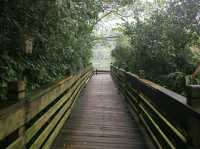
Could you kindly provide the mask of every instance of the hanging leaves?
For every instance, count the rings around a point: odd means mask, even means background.
[[[199,0],[189,0],[181,1],[166,1],[163,3],[155,3],[156,6],[147,17],[140,17],[130,24],[126,24],[124,28],[124,35],[128,36],[130,43],[130,47],[125,46],[123,45],[117,46],[115,50],[113,51],[113,55],[116,59],[115,64],[126,69],[135,73],[138,73],[141,69],[145,70],[146,77],[162,85],[174,90],[178,92],[182,92],[184,90],[184,86],[188,83],[188,77],[193,72],[195,65],[193,58],[194,52],[193,54],[191,50],[191,46],[198,40],[200,36],[199,32],[200,28],[200,23],[198,20],[200,8],[200,4]],[[135,15],[140,16],[147,13],[138,11]],[[193,81],[189,81],[191,83],[195,82],[198,83],[198,81]],[[162,9],[158,6],[162,5]],[[196,59],[199,56],[195,56]],[[146,11],[150,10],[143,10]]]
[[[90,61],[93,36],[91,34],[95,20],[97,20],[99,11],[102,11],[102,7],[101,2],[92,0],[58,0],[54,1],[50,0],[35,0],[37,1],[27,0],[14,1],[8,0],[2,0],[0,7],[0,53],[2,57],[0,57],[0,67],[9,68],[5,70],[6,75],[2,75],[0,83],[0,91],[1,99],[5,94],[5,89],[6,91],[5,83],[12,79],[26,78],[29,91],[42,85],[50,81],[61,78],[65,75],[75,73],[87,65]]]

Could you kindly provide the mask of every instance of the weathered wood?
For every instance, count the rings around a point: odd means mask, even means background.
[[[179,140],[179,143],[184,142],[182,143],[187,143],[187,139],[185,135],[184,137],[184,134],[180,134],[182,133],[170,123],[154,106],[152,106],[147,97],[146,97],[141,93],[139,96],[142,101],[141,103],[140,101],[140,105],[146,108],[147,110],[148,108],[148,114],[150,114],[154,115],[155,123],[157,123],[162,130],[163,132],[164,133],[171,136],[172,137],[178,142]]]
[[[139,117],[141,121],[144,125],[147,131],[150,135],[157,147],[157,148],[162,149],[162,147],[161,143],[158,139],[156,135],[155,135],[150,127],[147,123],[143,116],[139,115]]]
[[[186,87],[187,99],[187,103],[195,109],[195,110],[200,111],[200,86],[198,85],[190,85]]]
[[[101,74],[99,75],[93,76],[92,80],[89,82],[82,95],[77,102],[71,116],[68,121],[64,125],[55,141],[52,145],[52,149],[66,149],[64,148],[71,149],[78,148],[86,149],[117,149],[115,148],[130,149],[136,148],[144,149],[153,148],[147,138],[142,134],[141,129],[138,123],[133,119],[132,119],[127,110],[126,104],[119,94],[118,95],[116,90],[109,74]]]
[[[24,147],[24,138],[23,137],[19,137],[19,138],[6,148],[7,149],[23,149]]]
[[[25,98],[26,92],[26,83],[24,81],[20,80],[16,81],[12,81],[8,82],[8,99],[11,100],[19,100]]]
[[[70,108],[71,101],[68,101],[70,102],[66,102],[68,103],[60,110],[56,116],[50,123],[43,131],[40,135],[36,140],[29,148],[32,149],[40,148],[41,146],[44,142],[55,126],[56,126],[60,119],[63,115],[63,113],[64,115],[66,111],[67,113],[69,106]]]
[[[61,121],[59,123],[54,130],[54,131],[48,139],[43,146],[43,148],[48,149],[50,148],[53,142],[57,136],[60,130],[63,126],[65,122],[68,118],[71,112],[71,109],[69,109],[67,113],[68,114],[65,114]],[[75,101],[77,99],[80,93],[81,89],[79,89],[78,93],[76,94]]]
[[[1,142],[8,137],[13,133],[17,131],[18,132],[18,138],[7,144],[7,148],[11,149],[17,148],[21,149],[28,145],[31,148],[37,148],[41,146],[54,129],[59,123],[64,115],[63,114],[71,110],[73,103],[74,105],[75,97],[80,92],[82,87],[90,77],[92,73],[92,69],[93,68],[89,67],[79,74],[71,77],[66,77],[65,79],[51,83],[45,87],[42,88],[34,92],[34,94],[30,96],[26,99],[11,106],[5,109],[0,111],[0,138]],[[41,131],[41,128],[45,126],[46,125],[45,129]],[[45,113],[39,114],[45,110]],[[25,128],[26,124],[28,127],[28,129]],[[31,121],[35,119],[33,124]]]
[[[23,44],[23,51],[27,54],[32,54],[33,46],[33,40],[34,42],[33,37],[30,33],[26,33],[25,35],[24,33],[24,37],[23,42],[25,42],[21,44]]]
[[[50,123],[43,131],[33,144],[30,147],[30,149],[40,148],[41,146],[47,138],[52,131],[56,125],[60,124],[58,123],[63,116],[65,114],[70,111],[72,110],[70,110],[72,107],[73,101],[74,101],[76,96],[80,90],[80,86],[81,86],[80,82],[77,83],[78,87],[76,85],[75,88],[73,91],[73,94],[67,102],[60,110],[56,115],[52,121]]]
[[[26,131],[26,141],[29,142],[30,140],[37,132],[49,119],[66,101],[68,101],[72,94],[75,90],[79,84],[81,80],[79,80],[63,97],[60,98],[58,102],[54,105],[44,114]]]
[[[110,73],[110,71],[108,70],[100,70],[96,69],[96,70],[92,72],[96,74],[96,75],[99,74]]]
[[[25,82],[21,80],[22,81],[18,80],[20,81],[10,81],[8,84],[8,91],[13,92],[18,92],[25,91],[26,90],[26,86]]]
[[[160,148],[164,148],[168,145],[169,148],[179,148],[183,149],[192,147],[196,149],[200,148],[200,113],[197,112],[189,106],[188,106],[186,102],[186,98],[174,92],[164,88],[150,81],[139,78],[136,76],[114,66],[111,66],[112,75],[115,81],[118,85],[120,90],[125,97],[128,98],[130,104],[133,109],[138,109],[140,110],[135,110],[138,115],[148,131]],[[195,96],[200,93],[197,90],[196,94],[191,92],[191,95]]]
[[[139,70],[139,77],[143,79],[145,78],[145,71],[143,70]]]
[[[65,95],[52,107],[47,111],[49,112],[47,112],[38,119],[26,132],[26,140],[28,143],[31,139],[39,130],[49,119],[62,105],[62,104],[66,102],[71,95],[71,91],[69,92]]]
[[[24,124],[32,118],[43,109],[50,103],[56,99],[63,91],[69,88],[72,84],[74,82],[72,78],[66,78],[65,81],[60,81],[53,85],[53,87],[51,86],[47,89],[46,90],[42,90],[42,93],[40,92],[36,95],[29,97],[31,98],[26,100],[30,102],[27,102],[23,101],[5,109],[1,111],[0,112],[0,139],[1,139],[5,137],[13,131],[15,130]],[[64,83],[66,83],[68,87],[67,88],[63,88],[60,86]]]
[[[62,128],[64,124],[68,118],[71,112],[70,110],[68,111],[67,112],[59,123],[54,130],[54,133],[52,134],[51,135],[48,139],[43,146],[44,149],[49,149],[51,146],[53,142],[59,133],[61,128]]]

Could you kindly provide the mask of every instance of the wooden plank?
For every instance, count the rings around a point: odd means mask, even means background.
[[[142,94],[138,96],[142,99],[143,103],[144,108],[146,106],[153,111],[151,113],[149,109],[148,111],[150,112],[148,112],[149,114],[152,113],[154,114],[154,116],[158,117],[159,120],[163,122],[161,123],[164,123],[164,127],[163,130],[168,132],[168,134],[171,130],[171,133],[177,136],[176,140],[177,139],[180,139],[183,143],[187,143],[187,139],[186,136],[185,136],[176,128],[160,113],[159,112],[159,111],[152,106],[148,101],[149,100],[145,99],[144,95],[143,96]]]
[[[145,120],[142,115],[139,115],[140,120],[141,120],[145,127],[148,132],[153,140],[157,147],[157,148],[162,149],[162,146],[157,138],[149,126]]]
[[[187,145],[191,145],[195,148],[200,148],[199,133],[200,135],[200,113],[199,113],[186,104],[186,98],[174,92],[160,86],[150,81],[138,78],[132,76],[127,72],[119,69],[115,67],[112,67],[113,71],[113,75],[121,88],[123,88],[123,86],[122,82],[127,84],[131,84],[132,88],[133,88],[144,95],[146,99],[148,98],[149,103],[161,114],[164,119],[160,117],[160,119],[162,119],[158,125],[164,129],[167,134],[171,137],[168,137],[173,140],[177,143],[177,146],[182,146],[180,140],[187,143]],[[146,112],[149,114],[151,113],[152,117],[157,118],[156,113],[153,109],[148,106],[151,110]],[[167,128],[166,126],[165,128],[162,123],[165,118],[170,123],[166,123]],[[177,135],[180,138],[178,142],[176,139]],[[143,107],[145,104],[147,109],[147,104],[143,101]],[[170,127],[170,125],[174,127],[175,129],[172,130],[172,127]],[[122,75],[123,72],[126,75]],[[174,131],[174,134],[171,132]],[[179,130],[179,132],[177,131],[175,130]],[[152,109],[154,112],[153,114]],[[182,134],[178,133],[181,132]]]
[[[135,120],[131,118],[131,117],[128,113],[126,105],[123,99],[119,95],[116,90],[109,74],[101,74],[99,75],[93,76],[83,93],[75,105],[72,114],[68,120],[64,125],[55,141],[52,145],[51,149],[66,149],[75,149],[83,148],[92,149],[97,148],[114,149],[118,148],[129,149],[137,148],[144,149],[148,149],[152,148],[149,141],[145,140],[148,139],[142,135],[141,130],[139,126]]]
[[[28,137],[27,138],[27,142],[32,138],[39,128],[43,127],[42,126],[49,118],[49,116],[50,118],[49,113],[50,115],[55,114],[53,113],[58,110],[61,105],[70,97],[69,103],[70,106],[71,107],[72,101],[75,99],[73,99],[75,94],[80,90],[80,86],[84,83],[87,78],[89,73],[87,73],[79,79],[76,83],[69,91],[67,95],[63,97],[64,98],[59,101],[61,102],[59,102],[55,105],[57,108],[53,107],[51,108],[52,110],[47,112],[46,114],[47,118],[45,122],[44,121],[45,115],[44,115],[39,119],[41,120],[37,122],[35,126],[37,127],[35,129],[31,127],[30,131],[27,133]],[[37,141],[38,140],[39,144],[35,143],[35,146],[38,146],[42,144],[41,141],[42,143],[41,139],[38,139],[37,138],[36,143]],[[43,136],[47,136],[47,133],[42,133],[42,139],[45,140],[45,137]],[[70,98],[72,92],[73,93],[72,98],[71,96]],[[52,122],[53,123],[52,121],[50,124],[50,126]],[[48,134],[50,130],[51,131],[50,129],[48,132]],[[71,108],[70,108],[69,111],[70,111]],[[53,127],[52,125],[51,129]],[[41,136],[38,137],[41,138]],[[65,97],[66,99],[64,99]]]
[[[60,131],[60,129],[61,129],[68,118],[71,112],[71,110],[69,110],[64,116],[57,126],[55,130],[54,131],[54,132],[45,143],[43,147],[45,149],[49,149],[55,139]]]
[[[31,119],[34,116],[44,108],[51,102],[57,98],[63,91],[67,89],[57,85],[61,85],[61,82],[57,82],[59,83],[55,85],[58,87],[55,87],[47,93],[46,91],[43,93],[45,94],[40,97],[36,96],[32,97],[32,101],[31,102],[27,101],[21,102],[14,105],[0,112],[0,139],[2,139],[7,136],[14,131]],[[69,88],[72,82],[70,83],[68,78],[67,78],[65,83],[69,85],[68,86]],[[36,98],[34,101],[33,98]]]
[[[6,137],[10,134],[18,129],[26,123],[36,115],[48,105],[52,102],[65,91],[70,88],[73,84],[79,80],[81,81],[88,73],[90,70],[91,72],[91,67],[86,68],[83,72],[76,76],[66,77],[65,79],[57,81],[39,89],[34,92],[34,94],[26,98],[28,99],[17,103],[16,104],[9,107],[0,111],[0,140],[1,140]],[[30,138],[38,131],[33,131],[40,128],[45,123],[48,118],[48,117],[44,116],[45,119],[40,119],[40,121],[31,128],[33,130],[29,130],[28,129],[29,135],[31,131],[34,132],[31,136],[28,136],[28,140],[32,139]],[[20,142],[18,139],[12,143],[9,147],[15,146]],[[43,123],[39,123],[42,122],[43,120]]]
[[[24,148],[24,144],[23,137],[21,137],[16,140],[5,149],[23,149]]]
[[[161,140],[161,138],[165,140],[166,146],[165,147],[172,149],[176,149],[175,145],[168,139],[170,138],[167,138],[166,134],[161,130],[159,124],[157,124],[143,107],[142,105],[139,105],[142,110],[143,114],[144,112],[145,117],[149,118],[148,119],[151,123],[151,124],[156,130],[158,133],[156,134],[162,136],[160,138]]]
[[[75,93],[75,94],[79,94],[77,96],[79,95],[85,84],[86,83],[88,82],[89,78],[88,77],[90,76],[86,76],[86,79],[85,77],[82,83],[81,83]],[[70,106],[71,110],[72,110],[74,106],[74,105],[76,102],[77,98],[76,97],[72,103],[71,108]]]
[[[173,100],[176,100],[180,102],[185,105],[186,105],[187,101],[186,97],[183,96],[178,94],[175,92],[170,90],[163,87],[148,80],[142,79],[142,81],[146,83],[148,85],[152,87],[157,90],[157,91],[162,92],[169,96],[171,96],[175,99]]]
[[[62,105],[64,103],[68,100],[71,95],[72,92],[73,92],[73,88],[71,92],[70,90],[66,95],[65,95],[52,107],[43,115],[27,130],[25,135],[26,137],[26,142],[29,142],[31,139],[39,130],[49,119]]]
[[[30,140],[39,130],[49,119],[60,107],[64,103],[69,99],[72,94],[78,86],[80,83],[82,79],[78,80],[74,86],[59,100],[56,104],[49,109],[49,111],[48,111],[37,120],[26,132],[26,142],[29,142]]]
[[[30,149],[33,149],[40,148],[42,144],[43,144],[45,140],[48,136],[51,131],[52,131],[54,127],[63,115],[68,109],[70,107],[71,101],[71,99],[59,112],[51,122],[44,130],[36,140],[30,147]]]
[[[55,117],[45,129],[36,140],[31,146],[30,149],[40,148],[42,144],[43,144],[45,140],[48,136],[57,123],[66,111],[66,110],[70,110],[72,108],[70,108],[72,103],[73,103],[74,98],[79,90],[81,84],[79,83],[77,83],[78,87],[78,88],[75,89],[73,93],[73,94],[70,99],[65,105],[58,113]]]
[[[60,130],[63,126],[65,122],[68,118],[71,112],[71,110],[69,110],[62,119],[56,127],[54,131],[45,143],[43,147],[43,148],[48,149],[49,149],[53,142],[57,136]],[[75,101],[77,97],[78,99],[78,97],[80,93],[81,89],[80,89],[77,95],[75,98]]]

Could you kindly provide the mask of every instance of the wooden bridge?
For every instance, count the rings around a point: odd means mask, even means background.
[[[165,149],[200,149],[200,115],[198,111],[198,103],[196,99],[194,100],[197,106],[193,107],[189,106],[186,98],[149,81],[142,79],[135,75],[111,65],[111,74],[107,72],[93,75],[92,67],[89,67],[79,74],[65,78],[48,85],[35,91],[32,95],[27,97],[23,100],[1,110],[0,113],[0,148],[4,149],[49,149],[119,149],[152,149],[156,148]],[[191,95],[187,98],[193,98],[197,97],[199,89],[190,90],[193,87],[189,87]]]

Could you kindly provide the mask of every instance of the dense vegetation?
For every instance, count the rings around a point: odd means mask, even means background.
[[[61,78],[65,75],[69,75],[77,72],[90,63],[91,51],[93,36],[91,33],[98,19],[98,15],[102,10],[102,3],[97,0],[55,0],[22,0],[18,1],[8,0],[2,0],[0,7],[0,83],[0,99],[5,98],[7,82],[15,80],[26,80],[29,91],[53,80]],[[31,48],[27,48],[27,46],[32,47],[32,53]]]
[[[126,22],[120,30],[123,30],[123,36],[119,39],[117,47],[112,53],[115,58],[115,64],[127,70],[137,73],[139,70],[144,69],[146,73],[146,77],[163,85],[180,92],[183,90],[186,80],[191,81],[190,76],[200,58],[199,53],[195,54],[191,51],[191,47],[198,47],[200,43],[200,8],[199,0],[196,0],[156,1],[155,7],[150,7],[149,3],[145,4],[140,0],[120,0],[116,1],[110,0],[58,0],[54,1],[50,0],[22,0],[18,1],[8,0],[2,0],[0,7],[0,99],[5,99],[7,90],[7,82],[15,80],[24,80],[27,82],[28,92],[48,82],[61,78],[65,75],[76,73],[89,64],[92,53],[91,48],[93,45],[94,36],[92,33],[95,26],[101,19],[112,13],[117,13],[123,19],[124,16],[119,13],[120,7],[124,7],[133,12],[132,16],[135,20],[131,23]],[[98,15],[105,10],[107,9],[105,14],[104,12],[102,16]],[[126,7],[130,5],[132,9]]]
[[[195,46],[198,47],[199,45],[200,33],[200,4],[199,0],[178,0],[174,1],[163,1],[159,3],[156,3],[158,7],[150,12],[147,17],[139,17],[139,15],[145,14],[146,9],[140,12],[136,11],[135,14],[135,21],[131,23],[126,23],[123,28],[123,35],[119,41],[115,49],[112,53],[115,59],[115,64],[127,70],[138,74],[139,70],[144,70],[147,78],[165,86],[178,92],[182,92],[186,83],[199,83],[199,79],[192,80],[190,76],[194,70],[196,66],[199,60],[200,62],[199,55],[192,52],[191,48]],[[127,37],[129,42],[130,43],[125,42]]]

